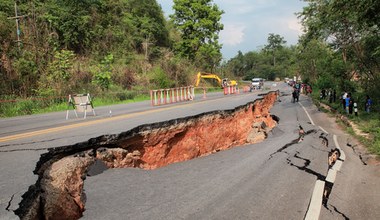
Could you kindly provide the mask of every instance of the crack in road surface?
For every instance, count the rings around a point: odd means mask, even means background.
[[[321,133],[319,137],[321,140],[322,138],[322,145],[326,146],[324,147],[329,147],[329,142],[327,137],[328,135],[325,136],[324,133]]]
[[[308,168],[308,165],[309,167],[311,161],[310,160],[299,156],[299,152],[297,152],[297,153],[293,155],[293,157],[304,161],[304,165],[303,166],[299,166],[293,163],[290,158],[287,158],[287,163],[291,166],[296,167],[296,168],[309,174],[311,174],[317,177],[318,180],[320,180],[324,181],[326,177],[323,175],[313,170]]]
[[[8,204],[6,208],[4,209],[7,211],[14,211],[9,209],[11,205],[14,198],[15,194],[13,194],[8,202]]]
[[[317,131],[314,129],[312,129],[306,132],[305,133],[303,129],[299,124],[299,137],[293,140],[289,143],[285,144],[284,146],[280,148],[275,152],[269,155],[269,157],[267,161],[271,160],[274,156],[275,155],[282,152],[293,145],[300,143],[303,139],[306,136],[312,133],[316,133]]]
[[[368,165],[365,161],[363,157],[362,158],[362,154],[357,152],[355,148],[356,147],[358,146],[356,145],[352,145],[348,143],[347,142],[347,146],[351,148],[352,148],[353,151],[355,155],[357,155],[362,163],[362,164],[366,166],[367,165]]]
[[[331,213],[335,212],[336,213],[337,213],[342,216],[345,220],[350,220],[350,218],[340,211],[335,206],[331,204],[324,205],[324,207]],[[330,206],[334,209],[332,211],[328,206]]]

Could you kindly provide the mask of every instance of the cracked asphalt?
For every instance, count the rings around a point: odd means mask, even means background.
[[[334,147],[333,134],[337,135],[339,142],[347,157],[337,177],[325,206],[321,207],[320,219],[380,219],[380,196],[379,192],[380,174],[378,166],[364,165],[357,154],[346,144],[348,135],[341,131],[334,120],[318,110],[304,95],[299,100],[311,116],[316,125],[312,124],[302,107],[290,101],[291,89],[282,83],[273,89],[280,89],[283,95],[270,112],[280,118],[279,124],[264,142],[258,144],[241,146],[189,161],[174,164],[151,171],[130,168],[122,169],[109,169],[98,175],[87,177],[84,185],[87,201],[83,219],[303,219],[308,209],[316,180],[325,180],[328,169],[328,154]],[[69,145],[105,134],[115,134],[143,124],[167,120],[219,109],[230,109],[258,98],[257,92],[226,97],[219,94],[210,95],[207,100],[202,100],[201,95],[195,102],[151,108],[147,102],[96,108],[98,117],[90,117],[86,120],[78,119],[64,120],[65,112],[47,114],[6,119],[0,119],[0,138],[40,130],[47,131],[40,135],[0,142],[0,219],[19,219],[13,213],[21,200],[21,196],[38,178],[32,173],[41,154],[46,152],[48,148]],[[98,120],[97,124],[79,126],[57,132],[49,132],[50,128],[75,125]],[[108,119],[108,113],[111,108],[114,117],[123,116],[114,121]],[[299,131],[300,125],[306,133],[300,141]]]

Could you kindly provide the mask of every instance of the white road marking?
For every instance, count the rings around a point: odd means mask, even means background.
[[[340,171],[340,170],[342,166],[343,162],[339,160],[337,160],[332,168],[333,170]]]
[[[297,103],[303,108],[309,119],[312,125],[316,125],[315,124],[309,114],[304,106],[299,102]]]
[[[345,159],[345,155],[344,151],[340,148],[337,138],[337,137],[334,133],[333,138],[336,148],[340,150],[340,155],[339,160],[336,161],[333,167],[328,170],[328,173],[325,179],[325,181],[319,180],[317,180],[315,185],[310,203],[305,218],[305,220],[318,220],[319,218],[320,213],[323,199],[324,195],[324,190],[326,182],[333,183],[334,183],[336,178],[337,172],[341,169],[343,162]],[[302,107],[309,119],[312,125],[316,125],[315,124],[311,117],[304,106],[299,102],[298,102],[301,107]],[[318,127],[324,132],[328,134],[328,133],[325,129],[320,126]]]
[[[325,180],[327,182],[334,183],[336,178],[337,171],[333,169],[329,169],[328,174]]]
[[[330,133],[326,131],[323,127],[319,126],[319,127],[324,133],[328,134]]]
[[[316,182],[312,196],[308,210],[305,217],[305,220],[318,220],[319,218],[320,213],[322,204],[324,188],[325,186],[325,181],[317,180]]]

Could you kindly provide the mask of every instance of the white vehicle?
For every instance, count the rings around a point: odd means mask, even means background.
[[[252,83],[251,85],[252,89],[261,89],[264,85],[264,80],[261,78],[254,78],[252,79]]]

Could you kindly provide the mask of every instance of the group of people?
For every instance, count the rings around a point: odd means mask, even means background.
[[[299,97],[301,93],[307,95],[312,93],[312,89],[311,85],[310,85],[303,83],[295,83],[291,86],[293,87],[292,98],[292,103],[297,102],[299,101]]]
[[[352,114],[353,112],[354,107],[357,107],[353,97],[351,93],[344,92],[342,96],[342,104],[343,108],[346,112],[348,114]],[[367,113],[369,113],[371,109],[372,103],[372,101],[368,94],[364,103],[364,108]]]
[[[331,89],[325,90],[327,89],[322,89],[320,93],[320,99],[324,99],[328,98],[329,99],[329,103],[336,102],[336,91],[334,88],[333,90]]]
[[[347,114],[353,114],[353,113],[357,107],[357,105],[351,93],[347,93],[346,90],[341,97],[343,109],[345,110]],[[307,94],[312,92],[311,88],[312,87],[306,84],[295,83],[294,85],[293,83],[292,101],[293,103],[299,101],[299,97],[301,92],[305,93],[307,96]],[[320,93],[320,100],[328,98],[330,104],[331,103],[336,102],[337,97],[335,89],[322,89]],[[369,95],[366,95],[365,103],[364,104],[364,108],[367,113],[369,113],[373,104],[373,102]]]

